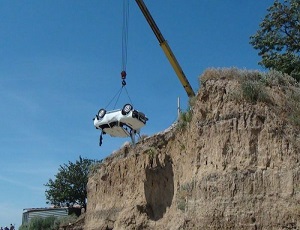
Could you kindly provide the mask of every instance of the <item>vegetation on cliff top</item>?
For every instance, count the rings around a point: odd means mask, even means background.
[[[276,110],[278,114],[282,114],[282,118],[293,125],[300,126],[300,84],[293,78],[286,74],[273,70],[266,73],[257,71],[243,70],[233,68],[213,69],[213,68],[205,71],[200,77],[201,85],[205,86],[206,82],[210,80],[224,79],[231,80],[235,80],[240,84],[234,91],[230,92],[233,99],[240,103],[244,101],[254,104],[257,103],[264,103]],[[274,94],[278,91],[282,91],[280,98]]]

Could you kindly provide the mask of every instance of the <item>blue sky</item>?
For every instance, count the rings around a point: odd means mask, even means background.
[[[59,166],[70,161],[75,162],[80,156],[91,159],[103,159],[123,144],[127,139],[104,136],[102,148],[98,146],[99,131],[94,128],[92,119],[99,109],[106,106],[121,87],[122,15],[122,0],[26,0],[0,0],[0,99],[1,107],[0,154],[1,158],[0,179],[0,227],[12,223],[20,226],[23,208],[40,207],[47,207],[44,193],[46,188],[44,184],[56,174]],[[156,1],[144,0],[148,7],[158,26],[171,47],[195,91],[199,89],[198,77],[209,67],[235,67],[245,69],[263,69],[257,64],[260,58],[249,43],[249,36],[256,32],[269,7],[274,1],[248,0],[172,0]],[[142,130],[142,134],[151,135],[167,128],[175,121],[177,110],[177,97],[181,98],[182,104],[185,109],[188,100],[185,92],[158,44],[155,37],[135,2],[132,0],[129,7],[130,11],[129,18],[127,70],[127,90],[135,108],[145,113],[149,118],[149,122]],[[128,100],[127,93],[123,93],[116,107],[122,107]]]

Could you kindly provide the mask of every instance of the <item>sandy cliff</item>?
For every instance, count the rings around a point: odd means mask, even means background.
[[[230,69],[209,69],[201,77],[201,88],[196,96],[191,102],[191,111],[184,114],[188,121],[182,121],[165,131],[142,140],[134,147],[127,145],[103,161],[90,176],[88,184],[88,203],[84,230],[113,229],[257,229],[300,229],[300,174],[299,170],[300,148],[300,94],[299,85],[287,76],[283,76],[277,73],[268,74]]]

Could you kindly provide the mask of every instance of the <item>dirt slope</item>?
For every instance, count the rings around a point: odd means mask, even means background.
[[[195,98],[191,101],[192,107],[190,112],[185,113],[185,119],[167,130],[142,140],[134,147],[127,145],[108,158],[94,170],[89,179],[88,186],[88,203],[84,230],[113,229],[253,229],[300,229],[300,174],[299,170],[300,146],[300,136],[299,132],[300,122],[300,94],[299,85],[287,76],[276,73],[265,74],[234,69],[209,69],[201,77],[201,88]]]

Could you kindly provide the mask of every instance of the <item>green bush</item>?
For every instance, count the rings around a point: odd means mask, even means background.
[[[180,113],[178,122],[178,126],[177,126],[181,131],[185,129],[187,126],[187,124],[191,122],[193,113],[192,110],[192,106],[193,108],[196,102],[196,97],[193,97],[189,99],[189,105],[187,109],[187,111],[181,112]]]
[[[29,230],[29,227],[27,223],[26,224],[22,224],[19,228],[19,230]]]
[[[270,70],[272,71],[262,74],[260,81],[266,86],[270,87],[277,86],[286,86],[290,87],[291,86],[296,86],[300,84],[295,80],[295,79],[288,75],[274,70]]]
[[[185,211],[186,207],[186,203],[184,199],[179,199],[177,202],[177,208],[182,211]]]
[[[192,118],[192,112],[189,108],[186,112],[181,112],[180,115],[178,123],[178,128],[180,131],[184,130],[187,126],[187,124],[191,122]]]
[[[44,230],[43,227],[43,220],[44,222],[43,218],[42,218],[38,216],[33,218],[32,218],[29,223],[29,230]]]
[[[300,91],[293,91],[290,96],[288,103],[287,101],[287,106],[288,106],[290,110],[289,115],[289,120],[292,124],[296,126],[300,126]]]
[[[59,229],[59,225],[56,224],[56,220],[59,219],[53,216],[52,216],[44,218],[38,216],[32,218],[29,223],[21,225],[19,228],[19,230],[57,230]]]
[[[152,160],[154,159],[157,154],[157,151],[152,147],[148,149],[147,149],[146,153],[149,155],[149,159]]]
[[[54,222],[55,224],[56,217],[52,216],[48,217],[43,220],[43,229],[56,230],[54,227]]]
[[[64,217],[59,218],[56,220],[56,224],[64,226],[69,225],[69,223],[75,223],[78,217],[77,218],[76,214],[72,214]]]
[[[244,80],[241,85],[241,88],[243,96],[246,100],[254,103],[257,102],[270,102],[269,98],[266,92],[266,90],[264,86],[261,82],[250,80]]]

